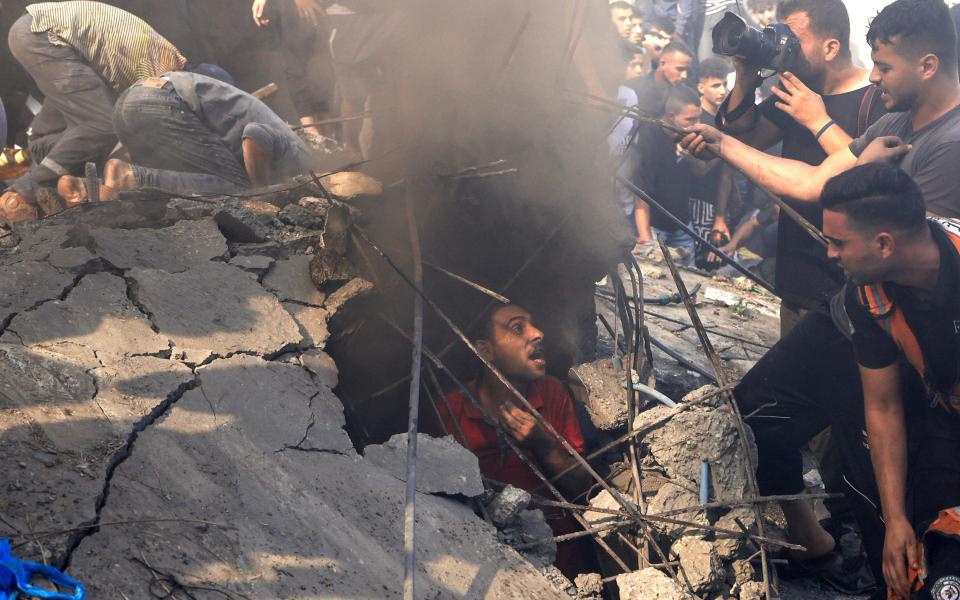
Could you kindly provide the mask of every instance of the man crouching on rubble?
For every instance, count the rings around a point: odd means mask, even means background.
[[[869,164],[852,169],[827,182],[820,201],[824,211],[823,230],[829,242],[828,256],[842,265],[849,279],[840,298],[842,309],[834,312],[839,324],[851,334],[862,383],[867,432],[886,527],[883,551],[883,574],[892,598],[947,600],[960,599],[960,366],[957,359],[960,354],[960,227],[955,220],[927,219],[924,199],[916,183],[900,169],[887,165]],[[922,385],[902,385],[904,372],[912,371],[922,379]]]
[[[159,77],[149,78],[136,83],[117,100],[113,116],[113,126],[120,141],[130,153],[130,163],[115,158],[107,162],[99,200],[109,200],[119,191],[152,189],[180,196],[238,193],[250,187],[279,183],[311,169],[310,154],[304,143],[288,125],[259,99],[219,79],[193,72],[171,72]],[[65,175],[58,184],[58,193],[70,202],[85,198],[86,192],[83,179]]]
[[[525,397],[530,404],[581,454],[585,446],[571,396],[564,384],[546,374],[543,334],[533,323],[531,314],[520,306],[503,304],[484,317],[475,345],[484,358],[491,362]],[[540,426],[532,415],[518,405],[511,391],[486,367],[478,379],[466,385],[484,409],[524,451],[528,459],[549,479],[575,464],[574,460],[551,435]],[[542,487],[542,482],[499,437],[499,431],[458,389],[447,396],[452,418],[441,410],[445,429],[459,439],[458,425],[463,434],[463,444],[478,457],[481,472],[484,477],[532,492]],[[572,580],[578,572],[580,539],[558,543],[556,566]],[[568,497],[574,497],[585,491],[590,477],[581,469],[575,469],[554,483]],[[578,527],[569,516],[545,511],[555,533],[559,535],[576,531]]]

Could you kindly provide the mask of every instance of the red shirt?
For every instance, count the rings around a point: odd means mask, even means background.
[[[496,429],[485,421],[481,412],[457,389],[448,394],[447,399],[454,417],[458,421],[466,439],[466,447],[478,457],[480,471],[483,476],[531,492],[542,485],[542,481],[524,464],[510,447],[498,440]],[[583,454],[585,445],[575,413],[572,399],[566,387],[558,379],[546,377],[530,384],[525,397],[530,403],[570,444],[578,453]],[[582,540],[576,539],[558,544],[556,566],[572,581],[579,572],[582,561]],[[556,535],[571,533],[580,529],[574,519],[560,509],[544,508],[544,515]],[[440,413],[445,429],[460,442],[459,434],[445,408],[441,406]],[[536,456],[531,451],[525,451],[526,455],[545,477],[550,477]],[[477,398],[475,381],[467,384],[468,390]],[[549,496],[549,492],[544,488],[539,495]]]
[[[511,485],[524,490],[531,491],[541,486],[542,482],[517,456],[509,446],[499,442],[495,428],[486,422],[481,412],[457,389],[448,394],[447,399],[454,417],[458,421],[466,439],[466,447],[477,456],[481,473],[485,477]],[[525,398],[580,454],[584,452],[585,444],[574,410],[573,402],[567,389],[558,379],[545,377],[529,384]],[[445,408],[441,406],[440,411],[445,429],[459,441],[459,435]],[[525,451],[528,458],[546,475],[543,466],[531,451]],[[476,382],[470,382],[466,385],[476,399]]]

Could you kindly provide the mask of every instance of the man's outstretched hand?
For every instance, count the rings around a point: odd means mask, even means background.
[[[689,133],[682,138],[679,143],[682,148],[697,158],[704,160],[709,160],[720,156],[720,148],[724,134],[715,128],[705,124],[697,124],[687,130]]]
[[[877,162],[897,165],[902,159],[912,148],[912,144],[905,144],[899,137],[893,136],[881,136],[873,140],[862,152],[856,163],[858,166],[869,163]]]

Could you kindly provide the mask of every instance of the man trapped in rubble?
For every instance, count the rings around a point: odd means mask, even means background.
[[[520,407],[509,389],[488,369],[484,369],[479,378],[467,384],[469,391],[482,407],[483,413],[457,389],[447,396],[450,413],[441,412],[445,429],[478,457],[481,472],[484,477],[532,492],[542,487],[542,482],[500,437],[504,433],[512,438],[541,473],[550,479],[575,464],[574,459],[527,411]],[[534,325],[529,311],[515,305],[497,306],[482,322],[482,329],[474,343],[482,356],[493,364],[525,397],[534,408],[560,433],[573,448],[582,453],[585,447],[580,428],[575,416],[572,397],[562,382],[546,375],[543,333]],[[579,540],[558,543],[557,567],[572,580],[577,574]],[[568,496],[577,496],[588,486],[587,473],[576,468],[555,482],[556,486]],[[551,527],[558,536],[575,531],[578,526],[567,516],[550,514]]]
[[[304,143],[288,125],[261,101],[223,81],[197,73],[171,72],[160,77],[147,79],[137,83],[121,96],[116,105],[113,120],[118,138],[130,153],[131,163],[112,158],[106,165],[100,200],[110,199],[118,190],[153,189],[177,195],[235,193],[250,187],[281,182],[311,169],[310,155]],[[65,199],[86,195],[82,179],[67,176],[61,179],[57,189]]]

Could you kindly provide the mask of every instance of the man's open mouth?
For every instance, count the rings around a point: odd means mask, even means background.
[[[536,348],[531,352],[529,356],[530,360],[537,361],[545,361],[545,354],[543,348]]]

